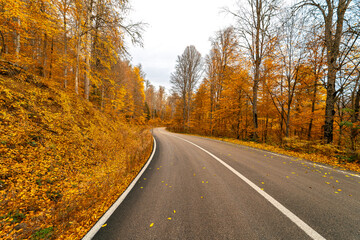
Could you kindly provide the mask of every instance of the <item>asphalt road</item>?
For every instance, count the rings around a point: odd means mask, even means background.
[[[153,160],[133,189],[93,239],[259,239],[360,239],[360,179],[359,175],[306,161],[260,150],[204,138],[170,133],[162,129],[154,129],[154,136],[158,145]]]

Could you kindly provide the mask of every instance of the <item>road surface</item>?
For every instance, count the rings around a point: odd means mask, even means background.
[[[153,131],[157,146],[155,154],[150,164],[133,189],[93,239],[247,239],[360,239],[360,179],[359,175],[306,161],[234,144],[193,136],[170,133],[161,128]]]

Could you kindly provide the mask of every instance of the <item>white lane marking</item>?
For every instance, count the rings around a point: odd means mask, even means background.
[[[217,157],[208,151],[197,145],[185,139],[172,135],[173,136],[189,143],[195,146],[208,154],[222,164],[241,179],[267,200],[281,212],[286,216],[293,222],[308,235],[313,239],[316,240],[324,240],[325,238],[323,237],[313,229],[307,224],[294,214],[280,203],[256,185],[248,179],[222,160]]]
[[[276,153],[261,149],[260,149],[253,147],[249,147],[249,146],[232,143],[229,144],[232,144],[237,145],[242,147],[248,149],[259,152],[265,153],[271,155],[277,156],[283,158],[291,159],[301,160],[303,162],[308,166],[315,166],[319,167],[324,168],[347,175],[351,175],[351,176],[360,178],[360,175],[351,172],[338,169],[335,167],[331,167],[310,161],[305,159],[299,158],[294,157]],[[218,141],[216,142],[230,143],[225,141],[220,140],[216,140],[209,138],[197,136],[197,137],[202,138],[209,140]]]
[[[82,239],[83,240],[91,240],[99,230],[106,222],[110,217],[113,213],[123,201],[129,193],[133,188],[141,176],[147,168],[151,161],[153,157],[156,150],[156,142],[155,138],[153,138],[154,146],[152,153],[150,157],[145,165],[140,172],[127,188],[121,195],[117,200],[106,212],[90,230]]]

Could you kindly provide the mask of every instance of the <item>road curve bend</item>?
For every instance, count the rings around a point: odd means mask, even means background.
[[[205,138],[171,133],[162,128],[156,128],[153,133],[157,145],[157,149],[151,162],[129,194],[92,239],[244,239],[360,239],[360,177],[356,174],[298,159],[247,147]]]

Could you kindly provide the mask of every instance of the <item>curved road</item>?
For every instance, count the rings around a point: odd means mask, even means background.
[[[100,230],[93,239],[259,239],[360,239],[360,179],[358,175],[305,161],[264,151],[205,138],[170,133],[160,128],[153,131],[158,146],[151,163],[133,189]]]

